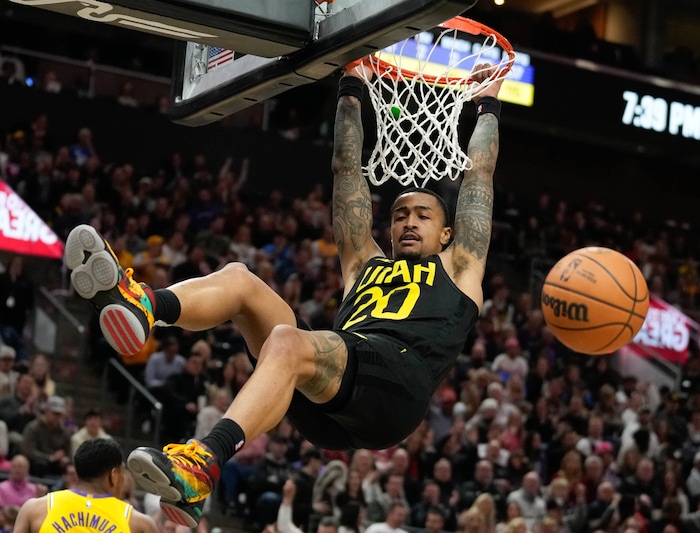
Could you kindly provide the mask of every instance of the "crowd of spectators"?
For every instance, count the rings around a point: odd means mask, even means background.
[[[280,533],[299,528],[311,533],[336,531],[380,533],[409,531],[518,532],[596,532],[678,533],[700,530],[700,357],[694,343],[683,373],[683,390],[660,388],[645,376],[619,375],[607,357],[590,358],[564,348],[547,327],[521,267],[532,257],[553,260],[578,247],[595,244],[619,249],[639,265],[654,293],[691,313],[697,306],[697,236],[691,228],[649,223],[637,212],[612,222],[603,205],[585,205],[542,193],[534,206],[500,190],[495,219],[506,230],[495,232],[492,250],[514,259],[517,269],[490,269],[485,280],[483,312],[453,370],[435,394],[425,422],[399,446],[380,451],[359,450],[340,453],[314,448],[285,421],[275,431],[251,442],[227,464],[212,505],[264,527],[275,524]],[[0,142],[0,175],[64,239],[77,224],[90,223],[105,235],[124,268],[134,268],[134,278],[157,288],[215,271],[230,261],[241,261],[274,289],[314,328],[330,328],[343,292],[333,235],[328,188],[318,184],[289,197],[274,189],[261,195],[247,179],[255,160],[228,158],[220,168],[212,168],[206,154],[173,154],[166,163],[155,162],[146,175],[127,162],[103,161],[89,126],[80,129],[75,139],[53,139],[48,115],[39,115]],[[121,360],[165,406],[161,435],[164,443],[205,434],[246,381],[252,370],[239,332],[229,323],[209,331],[194,333],[172,328],[156,328],[140,354]],[[0,444],[13,485],[32,495],[52,487],[32,486],[26,475],[52,478],[58,486],[70,486],[70,458],[73,441],[103,435],[98,411],[87,412],[82,429],[72,418],[69,402],[57,395],[43,354],[26,354],[27,365],[21,364],[10,342],[0,349],[0,420],[6,427],[7,445]],[[389,253],[388,222],[384,198],[374,194],[375,239]],[[98,362],[109,356],[109,348],[93,323],[91,354]],[[4,502],[0,486],[0,504],[10,509],[16,502]]]
[[[72,399],[55,395],[56,384],[49,375],[50,360],[44,353],[36,353],[26,362],[17,361],[15,350],[8,345],[1,345],[0,353],[0,472],[4,473],[0,486],[0,527],[10,532],[18,509],[27,499],[41,496],[50,491],[74,487],[77,482],[72,457],[79,444],[88,439],[100,437],[111,438],[102,428],[102,413],[95,408],[85,413],[82,426],[74,420]]]

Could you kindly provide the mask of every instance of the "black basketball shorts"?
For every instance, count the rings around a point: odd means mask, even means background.
[[[399,443],[415,429],[425,417],[433,387],[431,376],[423,360],[409,348],[391,337],[378,334],[359,335],[342,331],[334,331],[345,340],[348,351],[348,361],[339,392],[333,400],[324,404],[315,404],[296,390],[287,415],[290,420],[304,437],[320,448],[336,450],[364,448],[373,449],[383,449]],[[298,326],[302,329],[311,329],[298,318]]]

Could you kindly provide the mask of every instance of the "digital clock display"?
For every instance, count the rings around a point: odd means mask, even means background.
[[[647,94],[643,95],[631,90],[625,90],[622,94],[625,104],[621,120],[623,124],[643,129],[691,139],[700,140],[700,108],[692,105],[677,101],[673,101]]]
[[[509,106],[502,121],[515,125],[525,131],[535,129],[556,137],[572,139],[578,142],[635,153],[667,157],[700,167],[700,152],[697,145],[700,140],[700,87],[657,77],[638,74],[594,63],[550,56],[531,51],[530,59],[537,76],[537,89],[531,107]]]

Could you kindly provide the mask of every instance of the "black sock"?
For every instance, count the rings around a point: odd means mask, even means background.
[[[234,421],[223,417],[212,429],[210,433],[200,441],[215,455],[221,468],[245,443],[245,436],[241,427]]]
[[[168,289],[158,289],[154,291],[155,301],[155,319],[162,321],[169,325],[173,324],[179,319],[181,311],[180,303],[176,295]]]

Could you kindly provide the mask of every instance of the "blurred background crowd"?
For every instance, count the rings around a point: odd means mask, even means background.
[[[569,195],[536,190],[525,196],[500,184],[497,171],[494,234],[486,279],[484,310],[453,370],[435,394],[424,423],[401,444],[388,450],[332,452],[315,448],[286,423],[250,443],[226,465],[202,527],[224,527],[223,517],[237,517],[249,530],[275,532],[366,533],[457,531],[467,533],[680,533],[700,531],[700,351],[693,337],[676,387],[660,386],[649,376],[621,373],[609,356],[591,357],[569,351],[547,329],[532,285],[531,264],[549,265],[571,250],[591,244],[619,249],[640,267],[653,294],[695,318],[698,313],[700,240],[695,227],[673,213],[661,216],[613,205],[603,197],[584,200],[573,187]],[[290,189],[259,187],[252,177],[265,162],[259,153],[214,154],[184,148],[158,158],[152,145],[135,155],[104,144],[93,132],[106,126],[98,115],[65,133],[67,124],[54,124],[55,111],[27,108],[22,121],[0,122],[0,175],[63,241],[76,224],[90,223],[106,236],[124,268],[134,268],[134,278],[156,288],[213,272],[229,262],[239,260],[275,290],[314,328],[330,328],[344,291],[331,227],[330,174],[311,177]],[[112,414],[63,395],[52,375],[59,363],[32,347],[26,338],[39,280],[20,256],[7,257],[0,283],[0,468],[7,480],[0,482],[3,529],[10,531],[18,507],[29,497],[76,484],[71,455],[84,439],[108,436],[103,422]],[[207,434],[252,372],[241,335],[231,323],[202,333],[156,328],[139,355],[121,358],[110,350],[94,320],[89,325],[88,369],[99,373],[109,358],[115,359],[164,406],[158,433],[161,445]],[[546,15],[529,37],[501,19],[501,29],[542,50],[645,71],[633,54],[612,53],[587,25],[559,29]],[[291,95],[265,128],[269,134],[292,144],[317,146],[330,135],[321,118],[305,119],[304,104]],[[87,89],[47,71],[39,83],[30,61],[15,57],[1,61],[0,86],[14,90],[92,96]],[[169,102],[165,96],[148,105],[134,95],[134,84],[126,78],[109,104],[115,109],[136,108],[144,121],[159,121]],[[690,83],[698,79],[697,59],[687,50],[670,50],[665,75]],[[118,67],[160,73],[158,56],[113,57],[107,45],[90,50],[93,60],[111,58]],[[373,193],[375,240],[390,254],[387,208],[391,198],[385,189]],[[128,483],[122,496],[148,512],[157,513],[157,505]],[[109,389],[121,405],[127,401],[126,381],[114,374]],[[141,406],[143,438],[154,431],[146,404]],[[454,202],[454,189],[442,183],[439,190]],[[158,519],[163,531],[175,531],[174,525]],[[16,44],[30,46],[18,33]],[[262,129],[256,118],[246,126]]]

